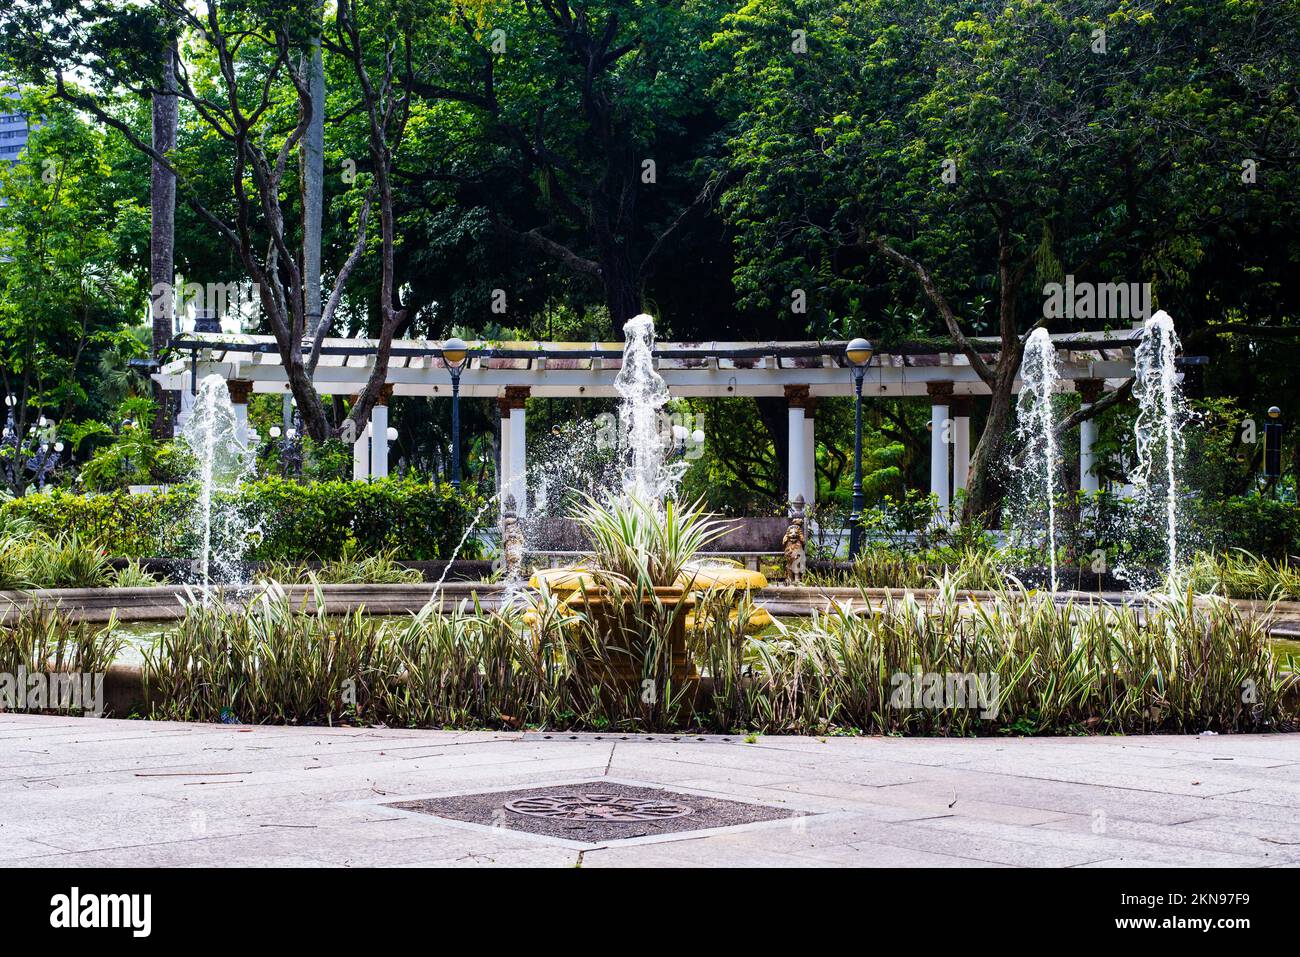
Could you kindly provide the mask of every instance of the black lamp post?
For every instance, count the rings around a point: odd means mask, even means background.
[[[1281,452],[1283,427],[1280,421],[1281,409],[1276,406],[1271,406],[1267,412],[1269,419],[1264,425],[1264,475],[1270,486],[1274,486],[1281,475]]]
[[[51,472],[57,467],[61,454],[64,449],[64,444],[58,440],[51,442],[48,438],[40,444],[36,455],[29,459],[27,466],[34,474],[37,489],[42,490]]]
[[[15,492],[19,491],[25,472],[30,472],[38,490],[43,488],[49,476],[58,465],[65,446],[57,437],[57,426],[42,415],[28,430],[24,438],[15,419],[18,402],[14,396],[6,395],[4,400],[6,408],[6,421],[0,433],[0,468],[6,485]]]
[[[303,465],[302,430],[301,417],[294,401],[291,406],[292,410],[291,423],[284,431],[280,446],[282,474],[286,478],[293,477],[301,480]],[[282,434],[280,426],[272,426],[268,432],[273,440],[279,439]]]
[[[461,483],[459,402],[459,389],[460,375],[468,360],[468,346],[462,339],[454,337],[443,342],[442,358],[451,375],[452,385],[452,476],[451,483],[454,489],[459,490]]]
[[[849,559],[855,559],[860,551],[862,534],[860,525],[864,503],[864,495],[862,485],[862,388],[865,371],[873,355],[873,345],[868,341],[859,337],[848,343],[845,354],[853,370],[855,397],[854,476],[850,522]]]
[[[134,421],[128,417],[119,422],[115,433],[120,437],[127,436],[128,433],[135,425]],[[129,453],[123,456],[123,470],[126,474],[129,483],[132,469]]]

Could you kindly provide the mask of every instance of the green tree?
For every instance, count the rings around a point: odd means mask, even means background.
[[[1013,409],[1012,392],[1028,330],[1044,321],[1042,286],[1068,273],[1091,282],[1151,282],[1160,305],[1186,299],[1217,225],[1265,215],[1266,194],[1244,188],[1241,158],[1256,157],[1282,191],[1280,164],[1296,156],[1297,4],[1227,0],[1195,5],[1138,0],[754,0],[730,17],[712,45],[730,55],[733,67],[719,87],[741,117],[731,144],[737,179],[723,203],[737,234],[737,289],[748,300],[770,305],[797,288],[808,291],[822,330],[846,332],[883,316],[881,337],[940,333],[965,356],[992,393],[985,426],[974,453],[967,515],[987,515],[998,501],[995,474]],[[896,306],[923,305],[931,318],[908,330],[896,321],[917,312]],[[1103,324],[1093,317],[1051,322],[1052,331]],[[998,342],[994,361],[973,338],[986,333]]]
[[[0,389],[14,399],[15,430],[24,437],[42,416],[67,422],[102,411],[106,397],[90,387],[96,368],[123,351],[134,356],[138,342],[125,329],[143,315],[145,296],[138,277],[121,268],[124,238],[147,230],[147,213],[140,202],[117,194],[107,135],[77,117],[72,110],[33,92],[22,101],[28,115],[42,117],[18,163],[0,170],[0,275]],[[15,495],[24,492],[29,477],[19,472],[10,486]]]
[[[715,173],[722,121],[706,95],[720,59],[700,50],[726,6],[718,0],[692,0],[676,5],[625,0],[542,0],[496,4],[479,16],[456,3],[434,4],[447,28],[423,31],[416,57],[427,66],[410,76],[410,90],[426,107],[420,118],[429,127],[422,141],[433,151],[417,178],[449,184],[472,207],[463,214],[462,229],[490,229],[492,237],[600,290],[612,335],[620,337],[623,322],[646,308],[653,281],[664,261],[711,210],[723,176]],[[528,296],[522,285],[509,291],[517,301]]]

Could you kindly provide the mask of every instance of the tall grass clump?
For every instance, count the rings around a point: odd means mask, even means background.
[[[300,563],[277,561],[265,563],[257,576],[261,581],[283,584],[382,584],[419,583],[424,579],[418,569],[408,569],[398,563],[395,550],[386,550],[367,555],[346,546],[340,558],[324,561],[316,569]]]
[[[116,622],[111,621],[103,627],[95,627],[82,622],[75,622],[46,606],[35,604],[17,612],[0,626],[0,674],[17,677],[20,673],[53,675],[64,674],[97,675],[104,674],[121,649],[124,640],[114,634]],[[21,696],[28,689],[18,685],[14,690]],[[60,707],[56,701],[49,700],[50,708]],[[50,694],[54,694],[52,682]]]
[[[884,733],[964,735],[1006,733],[1263,731],[1288,728],[1294,721],[1295,676],[1281,673],[1268,648],[1266,622],[1246,616],[1225,601],[1196,602],[1190,592],[1177,599],[1153,599],[1143,606],[1115,608],[1060,604],[1020,588],[983,600],[959,598],[954,579],[941,581],[938,596],[921,602],[910,596],[817,617],[806,627],[784,630],[772,640],[746,642],[743,658],[733,650],[719,662],[716,649],[708,667],[729,667],[728,714],[739,714],[743,726],[771,733],[824,733],[835,729]],[[940,686],[984,687],[989,699],[976,708],[938,695],[932,700],[899,692],[932,679]],[[741,646],[741,634],[734,631],[705,643]]]
[[[16,674],[21,666],[29,673],[63,671],[98,673],[105,671],[121,649],[124,640],[115,635],[116,621],[101,627],[71,620],[47,605],[35,604],[18,611],[0,627],[0,673]]]
[[[1300,567],[1285,561],[1257,557],[1246,550],[1236,549],[1223,553],[1198,553],[1185,573],[1187,584],[1196,592],[1220,594],[1230,598],[1300,601]]]
[[[295,608],[274,589],[247,610],[192,603],[185,618],[146,653],[145,672],[155,717],[297,723],[385,723],[399,726],[647,730],[688,729],[803,734],[864,733],[948,735],[1271,731],[1296,728],[1297,675],[1281,670],[1269,650],[1266,618],[1247,616],[1225,599],[1182,593],[1123,608],[1060,602],[1017,585],[980,599],[961,594],[955,578],[942,579],[934,596],[861,600],[759,638],[749,634],[752,598],[718,588],[701,594],[686,645],[694,675],[683,683],[671,640],[685,608],[628,579],[607,576],[598,590],[558,596],[544,590],[532,605],[489,612],[466,602],[450,610],[432,604],[401,624],[385,626],[359,612],[342,618]],[[631,675],[619,656],[627,651],[638,664]],[[966,690],[967,699],[945,697],[944,690]]]
[[[192,597],[177,628],[163,632],[152,646],[145,649],[143,675],[153,718],[252,723],[325,724],[377,721],[376,690],[392,675],[392,656],[388,653],[380,621],[359,610],[344,616],[326,615],[323,594],[316,594],[316,612],[294,608],[282,590],[271,588],[253,600],[247,609]]]
[[[914,589],[934,587],[937,581],[945,576],[956,578],[966,590],[994,591],[1002,587],[1011,576],[998,555],[991,549],[968,547],[961,550],[932,553],[906,552],[887,547],[875,546],[863,550],[847,569],[828,572],[815,572],[808,575],[809,583],[864,588],[905,588]]]
[[[529,627],[521,610],[511,607],[502,612],[484,613],[477,607],[463,603],[446,615],[429,605],[392,634],[397,679],[388,685],[382,704],[392,723],[408,726],[460,727],[481,726],[560,725],[578,719],[566,684],[569,673],[561,623],[572,619],[555,604]]]
[[[88,588],[102,586],[109,582],[112,570],[108,557],[96,543],[83,538],[74,532],[50,536],[35,531],[22,534],[9,534],[0,539],[0,589]]]

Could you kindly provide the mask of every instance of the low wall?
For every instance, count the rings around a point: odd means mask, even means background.
[[[397,561],[397,565],[403,568],[418,570],[426,582],[449,581],[479,581],[491,574],[493,570],[493,562],[489,560],[471,559],[427,560]],[[139,560],[140,566],[151,575],[173,581],[194,581],[199,574],[197,560],[169,558],[144,558]],[[267,565],[263,562],[249,562],[245,564],[247,577],[252,579]],[[293,563],[312,570],[319,569],[324,563],[313,559]],[[113,568],[119,569],[128,565],[132,560],[124,558],[113,558],[108,561]]]
[[[199,597],[200,591],[189,585],[162,585],[140,588],[49,589],[24,592],[0,590],[0,623],[9,621],[23,610],[37,605],[58,610],[73,620],[91,623],[105,623],[115,616],[118,621],[166,621],[180,619],[184,614],[184,602]],[[503,585],[447,581],[441,587],[432,584],[300,585],[279,586],[294,605],[313,612],[317,610],[317,595],[323,596],[326,613],[343,614],[362,608],[376,615],[412,613],[440,596],[449,609],[476,596],[485,608],[499,607]],[[263,585],[237,590],[218,590],[221,600],[230,605],[247,604],[265,591]]]

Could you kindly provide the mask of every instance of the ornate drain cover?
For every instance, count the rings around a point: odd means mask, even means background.
[[[385,806],[488,827],[503,828],[564,841],[600,844],[790,818],[800,813],[792,810],[675,791],[657,785],[599,779],[567,782],[502,791],[485,791],[400,802]]]
[[[690,806],[669,801],[617,796],[609,793],[588,792],[572,794],[531,796],[508,802],[504,806],[507,811],[525,816],[580,821],[621,822],[637,822],[658,821],[682,817],[694,813]]]

